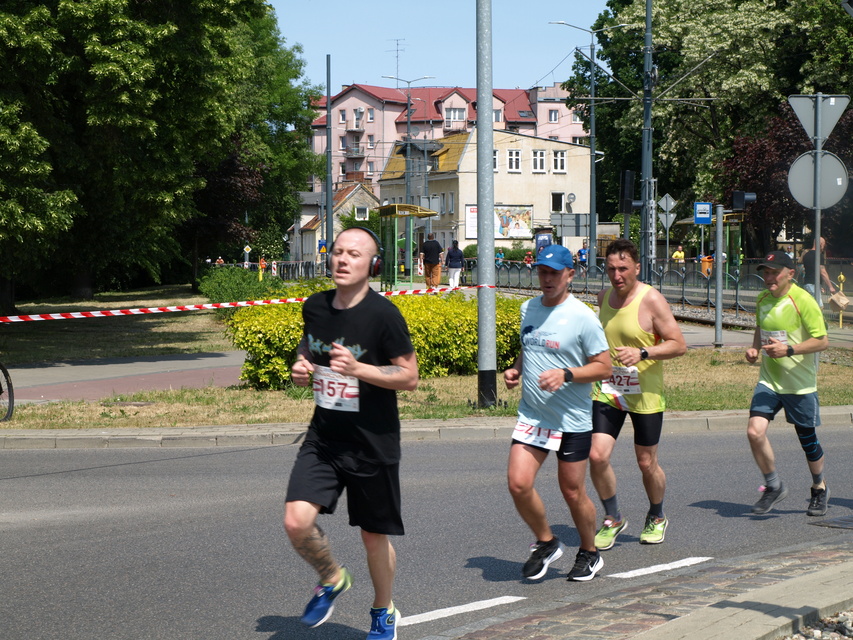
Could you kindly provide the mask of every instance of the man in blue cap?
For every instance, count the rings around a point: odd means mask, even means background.
[[[611,366],[607,342],[601,324],[593,311],[569,293],[568,288],[575,274],[571,253],[563,246],[551,245],[543,248],[535,265],[542,295],[527,301],[521,306],[521,352],[512,366],[504,372],[505,385],[510,389],[522,384],[522,394],[508,462],[508,487],[517,510],[536,538],[521,574],[528,579],[538,579],[544,576],[550,564],[563,555],[561,544],[552,531],[547,519],[545,505],[534,486],[536,475],[552,450],[558,457],[558,481],[580,537],[580,548],[574,565],[566,577],[573,581],[589,581],[604,566],[595,544],[595,508],[585,489],[586,470],[591,444],[592,415],[591,384],[611,376]]]

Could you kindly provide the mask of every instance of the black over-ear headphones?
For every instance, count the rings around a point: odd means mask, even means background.
[[[380,276],[382,268],[383,260],[382,256],[384,252],[380,239],[373,231],[368,228],[360,226],[356,226],[343,230],[357,229],[361,230],[369,234],[376,244],[377,252],[371,259],[368,272],[368,277],[376,277]],[[327,269],[330,269],[331,258],[335,243],[333,242],[329,248],[327,260]]]

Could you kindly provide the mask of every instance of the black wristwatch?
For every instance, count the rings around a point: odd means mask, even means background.
[[[788,345],[787,348],[787,357],[791,357],[795,355],[793,346],[792,345]]]
[[[564,374],[564,382],[567,383],[572,382],[574,376],[572,371],[568,368],[563,368]]]
[[[649,355],[648,351],[644,348],[640,348],[640,360],[644,360],[648,359]]]

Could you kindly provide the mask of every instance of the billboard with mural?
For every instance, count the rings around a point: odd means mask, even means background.
[[[494,239],[532,239],[533,205],[494,205]],[[477,239],[477,205],[465,205],[465,239]]]

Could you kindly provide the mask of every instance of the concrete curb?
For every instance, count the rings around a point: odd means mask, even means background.
[[[224,447],[290,445],[298,443],[305,433],[306,423],[278,423],[259,425],[203,426],[190,428],[29,430],[21,429],[0,430],[0,449],[18,450],[27,449],[118,448],[141,447],[170,448],[185,447]],[[516,422],[514,417],[479,417],[445,420],[407,420],[402,422],[401,441],[471,440],[499,438],[509,440]],[[705,411],[701,412],[668,412],[663,423],[666,432],[724,431],[745,430],[748,418],[748,411]],[[828,426],[853,426],[853,405],[821,407],[822,424]]]
[[[642,640],[728,640],[732,638],[759,640],[770,640],[795,633],[825,617],[846,609],[853,604],[853,596],[840,595],[853,593],[853,561],[848,561],[818,571],[745,593],[694,611],[635,636]],[[806,593],[809,605],[802,604]]]

